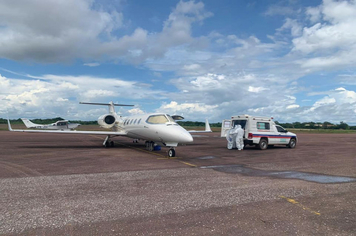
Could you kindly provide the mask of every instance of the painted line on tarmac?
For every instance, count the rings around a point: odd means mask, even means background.
[[[283,196],[279,196],[279,197],[284,199],[288,201],[288,202],[298,206],[302,208],[304,210],[306,210],[316,215],[321,215],[321,213],[314,211],[309,208],[304,206],[300,203],[293,199]]]
[[[161,157],[156,159],[159,160],[172,160],[180,158],[178,157],[167,157],[164,155],[157,153],[152,152],[154,151],[149,151],[139,148],[134,147],[126,144],[120,143],[116,141],[113,142],[116,143],[120,145],[128,147],[132,149],[133,149],[150,154],[151,154]],[[197,167],[196,165],[186,162],[180,161],[179,162],[192,167]],[[91,136],[96,138],[99,139],[99,137],[94,135],[91,135]],[[101,140],[101,137],[100,138]]]
[[[198,166],[187,162],[179,161],[179,162],[187,165],[192,167],[196,167]]]

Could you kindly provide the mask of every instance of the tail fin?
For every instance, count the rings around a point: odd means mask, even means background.
[[[41,126],[40,125],[32,123],[29,119],[25,118],[21,118],[21,119],[27,128],[33,128],[37,126]]]

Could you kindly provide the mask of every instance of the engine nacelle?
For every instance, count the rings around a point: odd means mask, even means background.
[[[116,119],[115,116],[114,116],[110,114],[106,114],[101,116],[98,118],[98,123],[101,127],[106,128],[108,129],[113,127],[115,124]]]

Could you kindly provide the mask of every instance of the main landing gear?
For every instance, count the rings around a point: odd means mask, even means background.
[[[146,146],[146,150],[151,151],[155,150],[154,149],[154,142],[152,141],[147,141],[145,142]]]
[[[103,144],[106,148],[110,147],[114,147],[114,145],[115,145],[113,141],[110,140],[110,136],[108,135],[104,141]]]

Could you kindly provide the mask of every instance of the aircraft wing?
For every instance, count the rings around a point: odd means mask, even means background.
[[[109,135],[126,136],[127,134],[127,133],[123,131],[119,132],[111,131],[85,131],[67,130],[26,130],[16,129],[12,129],[9,119],[8,120],[8,125],[9,131],[18,132],[40,133],[48,133],[67,134],[88,134],[105,135]]]

